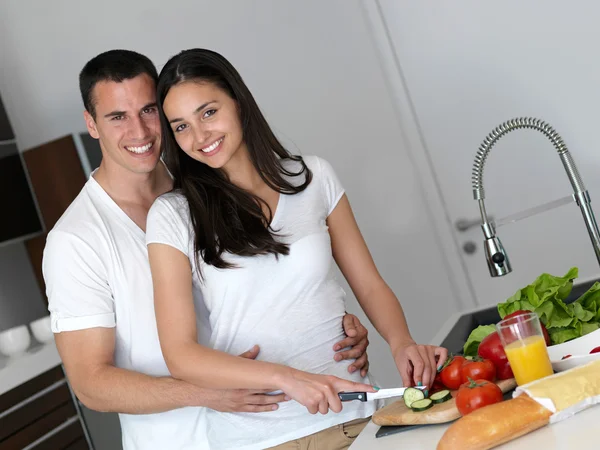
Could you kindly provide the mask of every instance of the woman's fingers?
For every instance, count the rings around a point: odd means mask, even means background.
[[[448,351],[446,348],[442,347],[436,347],[434,351],[434,354],[437,358],[437,370],[439,371],[446,361],[448,357]]]

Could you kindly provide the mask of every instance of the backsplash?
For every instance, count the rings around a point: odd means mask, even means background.
[[[0,247],[0,331],[31,322],[36,319],[48,314],[44,301],[34,275],[30,261],[23,243],[19,242]]]

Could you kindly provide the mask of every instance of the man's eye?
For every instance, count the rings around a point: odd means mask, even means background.
[[[175,132],[179,132],[184,130],[187,126],[188,125],[183,124],[181,125],[180,125],[175,128]]]
[[[124,116],[120,115],[116,115],[118,116],[113,116],[112,120],[114,120],[119,121],[124,119]]]
[[[157,112],[157,108],[155,107],[148,107],[150,108],[145,108],[143,111],[144,114],[151,114]]]
[[[210,109],[212,110],[207,110],[204,114],[204,116],[205,118],[210,117],[216,113],[218,111],[215,109]]]

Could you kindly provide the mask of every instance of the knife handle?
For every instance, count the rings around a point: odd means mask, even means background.
[[[364,402],[368,401],[367,400],[367,393],[365,392],[339,392],[338,396],[342,402],[347,401],[358,400]]]

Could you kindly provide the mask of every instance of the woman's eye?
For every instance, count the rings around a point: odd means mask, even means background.
[[[179,132],[184,130],[187,126],[188,125],[182,124],[180,125],[175,128],[175,132]]]
[[[210,117],[216,113],[217,112],[216,109],[210,109],[212,110],[208,110],[204,113],[204,117],[206,118]]]

